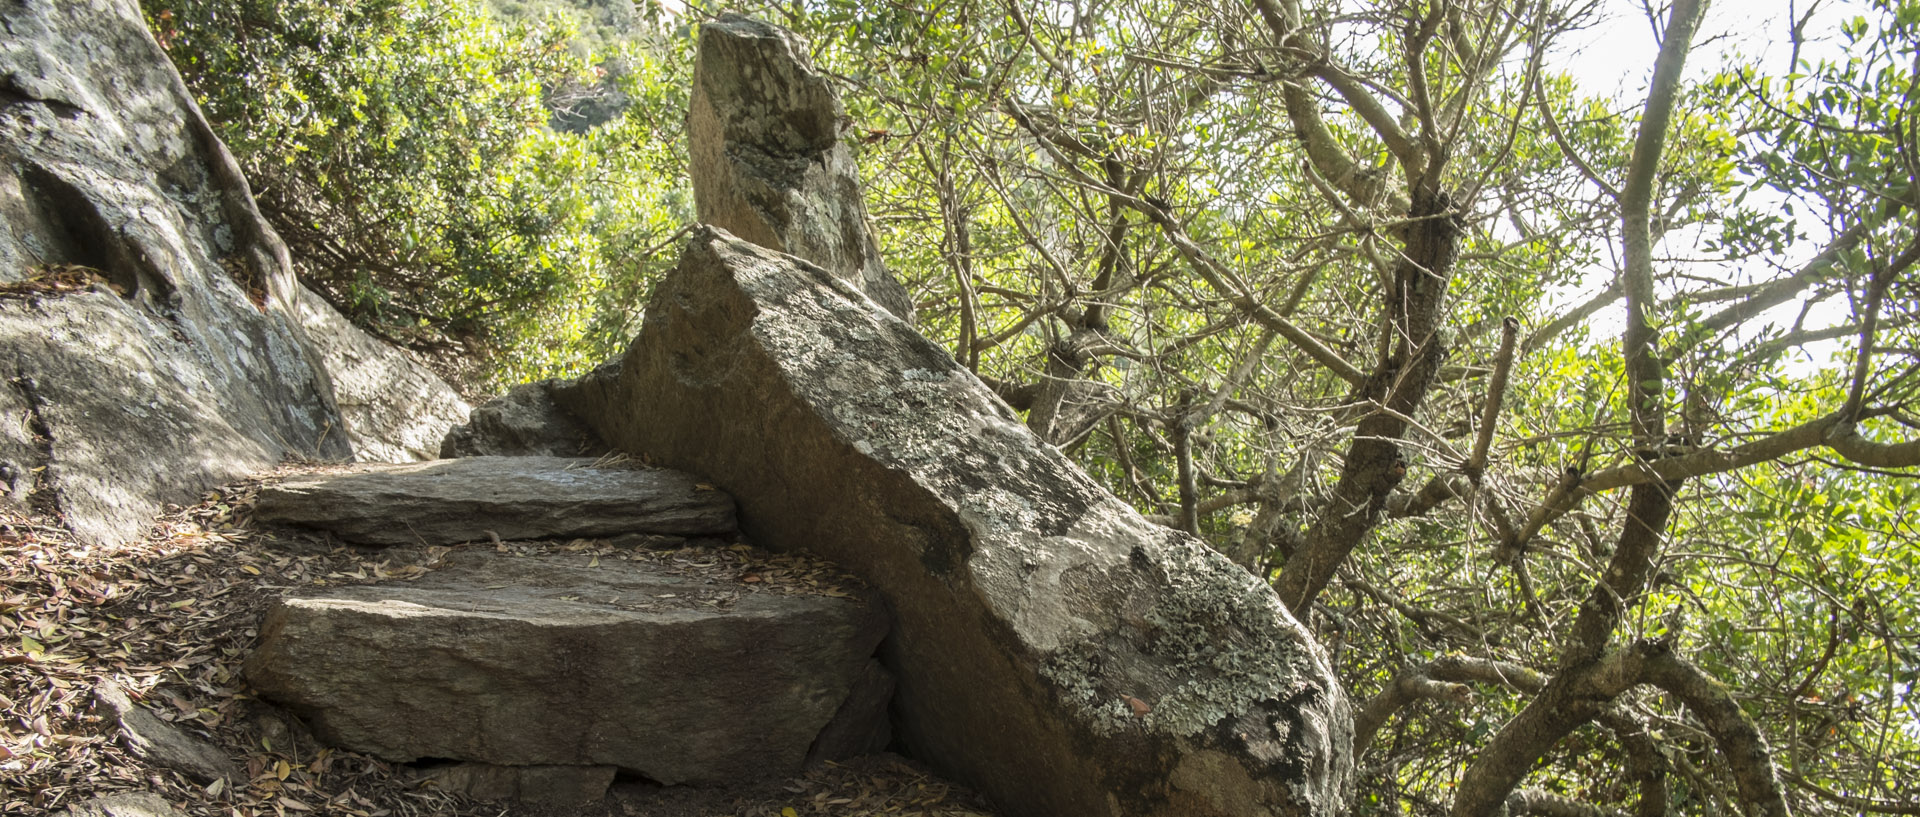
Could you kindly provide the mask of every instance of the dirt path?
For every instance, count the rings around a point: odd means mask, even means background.
[[[279,591],[295,587],[411,580],[428,572],[441,552],[403,549],[365,550],[261,533],[250,526],[249,509],[260,480],[208,493],[201,504],[163,516],[146,539],[111,548],[85,548],[45,521],[0,513],[0,815],[49,815],[94,796],[125,791],[153,791],[193,817],[482,815],[489,817],[854,817],[990,817],[976,797],[899,757],[883,755],[815,769],[798,777],[734,789],[664,788],[637,781],[617,783],[606,801],[580,809],[471,801],[413,783],[413,768],[317,745],[296,719],[250,697],[239,672],[263,609]],[[210,740],[245,769],[246,784],[204,786],[136,757],[121,744],[112,721],[95,711],[93,689],[103,681],[114,681],[159,716]],[[615,554],[604,542],[577,540],[566,544],[484,542],[476,546]],[[630,558],[681,559],[711,567],[712,552],[625,554]]]

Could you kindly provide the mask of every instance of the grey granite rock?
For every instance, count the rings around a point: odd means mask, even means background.
[[[34,0],[0,3],[0,222],[0,284],[11,285],[0,301],[0,472],[9,502],[61,517],[84,542],[110,542],[141,535],[163,502],[191,502],[205,488],[276,464],[290,455],[342,460],[352,453],[323,365],[306,340],[293,305],[299,293],[284,246],[257,213],[247,183],[147,29],[134,0]],[[57,273],[94,283],[78,289],[45,286]]]
[[[607,462],[586,458],[527,457],[476,457],[407,464],[367,464],[338,471],[297,476],[260,489],[254,517],[264,523],[323,530],[353,543],[376,545],[438,545],[499,539],[555,539],[613,537],[635,534],[679,536],[730,536],[736,531],[732,498],[683,473],[626,462]]]
[[[356,460],[364,462],[405,462],[435,459],[439,454],[442,439],[453,425],[465,421],[472,407],[435,373],[403,351],[356,327],[315,293],[301,287],[295,295],[296,312],[308,338],[325,364]]]
[[[935,345],[872,306],[843,279],[705,226],[691,237],[678,267],[657,286],[641,333],[618,368],[555,395],[613,444],[701,474],[737,498],[743,531],[758,544],[777,549],[810,549],[862,575],[887,596],[896,624],[882,659],[897,679],[894,728],[911,753],[993,797],[1008,815],[1324,815],[1341,813],[1353,762],[1351,708],[1322,651],[1265,585],[1192,537],[1150,523],[1029,432],[992,392]]]
[[[184,817],[184,814],[159,795],[147,792],[129,792],[95,797],[69,807],[62,812],[67,817]]]
[[[610,449],[586,426],[554,403],[550,392],[558,381],[536,381],[515,386],[502,395],[473,408],[464,421],[448,430],[440,444],[439,455],[444,458],[483,456],[536,456],[595,457],[608,453]]]
[[[95,699],[98,706],[117,726],[120,740],[134,754],[154,764],[182,772],[201,783],[222,779],[229,785],[245,781],[244,775],[229,757],[210,742],[134,703],[122,688],[108,680],[95,687]]]
[[[582,805],[602,799],[619,771],[614,766],[504,766],[481,763],[459,763],[425,770],[416,780],[440,790],[454,792],[479,800],[518,800],[557,805]]]
[[[451,565],[412,583],[345,587],[296,593],[270,609],[244,675],[261,696],[301,713],[319,737],[336,745],[396,761],[436,758],[509,766],[612,766],[667,784],[722,784],[793,772],[868,669],[888,625],[880,608],[855,594],[782,593],[666,573],[650,562],[563,556],[521,557],[470,551],[454,554]]]
[[[811,66],[805,43],[791,32],[736,14],[725,14],[703,24],[688,117],[690,169],[699,219],[760,245],[800,257],[845,280],[895,316],[912,323],[915,309],[907,292],[884,266],[865,206],[851,149],[841,138],[845,114],[828,80]]]

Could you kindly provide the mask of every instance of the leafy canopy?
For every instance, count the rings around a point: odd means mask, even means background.
[[[1645,95],[1621,102],[1552,70],[1554,44],[1626,5],[1556,0],[889,2],[734,3],[808,36],[814,61],[840,83],[888,263],[920,304],[920,327],[1027,416],[1029,426],[1158,522],[1192,532],[1260,576],[1320,635],[1361,708],[1359,814],[1599,813],[1909,813],[1920,798],[1920,610],[1913,604],[1920,418],[1920,292],[1914,273],[1920,164],[1920,1],[1872,0],[1796,20],[1791,70],[1689,62],[1704,4],[1691,0],[1645,9],[1662,51]],[[680,121],[701,4],[680,15],[620,0],[450,0],[146,0],[157,30],[253,178],[264,209],[293,245],[304,277],[361,320],[402,338],[485,342],[493,382],[576,372],[618,350],[690,213]],[[1840,48],[1816,48],[1825,25]]]

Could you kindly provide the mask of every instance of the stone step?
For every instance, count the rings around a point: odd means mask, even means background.
[[[631,534],[729,538],[736,533],[734,500],[687,474],[630,463],[580,458],[488,456],[405,464],[364,464],[292,478],[262,488],[254,512],[259,522],[325,531],[349,542],[373,545],[442,545],[499,539],[607,538]]]
[[[445,566],[414,582],[304,590],[283,598],[269,610],[244,674],[259,695],[302,716],[324,742],[394,761],[449,760],[498,766],[579,768],[572,777],[610,780],[616,768],[665,784],[715,785],[796,772],[807,760],[838,759],[884,748],[890,678],[872,657],[888,626],[882,608],[855,586],[818,580],[779,583],[678,572],[671,562],[571,555],[520,556],[479,550],[451,553]]]

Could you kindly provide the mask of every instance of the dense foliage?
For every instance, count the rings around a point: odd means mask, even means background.
[[[921,328],[1028,414],[1029,425],[1159,521],[1194,532],[1260,575],[1320,634],[1363,708],[1359,814],[1608,813],[1920,813],[1920,604],[1920,485],[1920,287],[1916,287],[1920,2],[1875,0],[1802,22],[1791,72],[1689,62],[1703,2],[1678,0],[1647,14],[1663,50],[1641,97],[1616,101],[1551,70],[1555,42],[1593,21],[1600,3],[1514,0],[952,2],[827,1],[746,5],[811,37],[816,61],[842,82],[889,263],[921,304]],[[585,134],[554,133],[538,102],[597,62],[594,53],[557,48],[564,26],[491,22],[458,0],[316,3],[297,0],[148,0],[177,57],[236,147],[312,280],[367,315],[495,337],[510,377],[575,370],[616,347],[671,234],[687,215],[678,127],[689,44],[684,23],[642,3],[623,43],[632,108]],[[598,26],[619,3],[582,2],[574,21]]]
[[[685,37],[628,38],[603,55],[573,49],[571,20],[556,16],[499,21],[469,0],[152,0],[144,4],[156,32],[241,161],[266,214],[292,248],[302,277],[359,322],[387,336],[420,345],[478,344],[500,379],[523,378],[605,357],[632,333],[637,289],[666,262],[657,247],[691,216],[680,133],[688,62]],[[603,86],[609,60],[617,60],[624,115],[584,134],[551,130],[549,100],[558,89]]]

